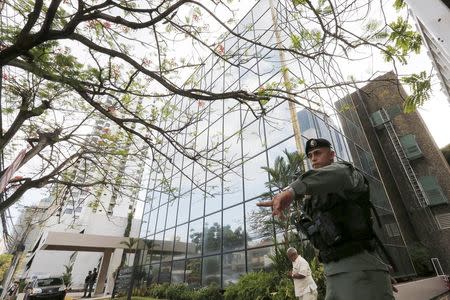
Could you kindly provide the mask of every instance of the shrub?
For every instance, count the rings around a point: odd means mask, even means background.
[[[326,281],[323,264],[319,262],[317,257],[314,257],[310,263],[311,273],[312,271],[312,276],[315,282],[316,282],[318,294],[318,300],[324,299],[325,298],[326,290]]]
[[[197,290],[193,293],[193,296],[192,300],[222,300],[223,298],[222,293],[221,295],[221,290],[218,284],[215,283]]]
[[[180,283],[178,284],[172,284],[168,286],[166,290],[165,297],[169,300],[190,300],[192,295],[191,296],[191,291],[188,286],[189,285]]]
[[[270,273],[257,272],[253,273],[248,273],[242,276],[236,284],[233,284],[228,287],[227,288],[224,294],[224,300],[246,300],[250,299],[261,300],[267,300],[271,298],[271,293],[276,291],[275,286],[280,277],[275,273]]]
[[[168,283],[165,283],[161,284],[153,284],[150,286],[149,293],[148,293],[150,297],[158,298],[161,299],[166,298],[166,291],[170,284]]]
[[[272,294],[272,300],[296,300],[295,294],[293,280],[290,279],[286,277],[286,278],[281,279],[279,283],[276,288],[276,292]]]

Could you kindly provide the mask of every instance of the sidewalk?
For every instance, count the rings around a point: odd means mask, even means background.
[[[110,295],[105,296],[102,294],[95,295],[89,298],[82,298],[83,294],[83,292],[70,292],[66,294],[65,300],[70,300],[87,299],[85,300],[92,299],[109,299],[110,297]]]

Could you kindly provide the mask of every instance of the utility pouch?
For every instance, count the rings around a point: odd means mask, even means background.
[[[293,222],[296,226],[298,231],[299,231],[306,235],[309,239],[318,232],[318,229],[316,225],[309,216],[302,212],[299,216],[294,216]]]
[[[333,217],[331,213],[327,212],[319,213],[314,222],[319,231],[319,233],[323,241],[326,245],[331,246],[338,244],[343,238],[342,229],[338,227],[336,223],[333,221]]]

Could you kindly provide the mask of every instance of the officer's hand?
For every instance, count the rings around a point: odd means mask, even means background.
[[[264,207],[272,207],[273,211],[272,210],[272,215],[277,216],[281,217],[279,218],[284,218],[283,211],[285,209],[289,207],[292,202],[294,198],[294,196],[292,192],[288,190],[280,193],[274,196],[271,201],[261,202],[257,203],[257,206]]]

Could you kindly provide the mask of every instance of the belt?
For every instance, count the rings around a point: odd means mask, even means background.
[[[340,259],[354,255],[364,251],[364,250],[371,251],[375,250],[375,240],[364,240],[362,241],[354,241],[346,242],[341,245],[335,246],[325,249],[319,251],[319,260],[324,263],[341,260]]]

